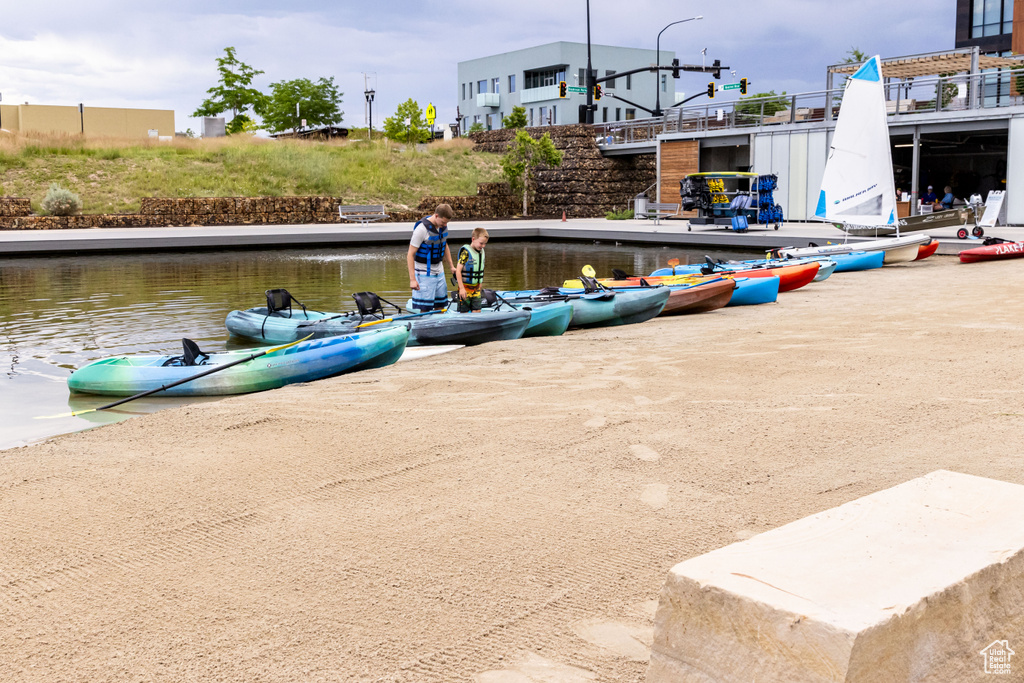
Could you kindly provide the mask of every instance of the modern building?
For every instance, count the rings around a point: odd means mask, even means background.
[[[30,133],[59,133],[132,138],[161,137],[174,137],[174,110],[128,109],[83,106],[79,105],[67,106],[39,105],[26,103],[15,105],[0,105],[0,128],[11,132]]]
[[[559,98],[559,82],[564,80],[570,87],[584,87],[587,62],[587,47],[585,43],[557,42],[458,63],[458,87],[457,98],[463,133],[476,122],[488,130],[502,128],[502,120],[516,106],[525,107],[528,126],[539,126],[575,123],[580,120],[579,106],[586,103],[586,93],[569,93],[566,98]],[[603,95],[594,116],[595,123],[631,120],[649,115],[659,100],[662,108],[675,105],[677,97],[674,80],[670,73],[642,72],[602,83]],[[600,78],[655,64],[660,55],[655,50],[591,45],[591,63]],[[660,50],[661,65],[669,65],[676,55],[671,50]]]
[[[955,48],[979,47],[982,54],[1006,55],[1010,53],[1019,54],[1024,53],[1024,0],[956,0],[956,11]]]

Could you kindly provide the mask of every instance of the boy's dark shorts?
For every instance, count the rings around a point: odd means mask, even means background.
[[[463,313],[474,311],[480,311],[482,308],[482,296],[478,294],[474,296],[468,296],[460,301],[458,305],[458,312]]]

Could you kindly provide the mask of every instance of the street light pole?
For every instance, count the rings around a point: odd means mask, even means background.
[[[368,104],[369,110],[368,139],[372,140],[372,105],[374,98],[376,92],[372,89],[364,91],[364,95]]]
[[[699,20],[703,18],[701,15],[673,22],[664,27],[657,35],[656,44],[656,56],[657,66],[660,66],[660,36],[668,28],[676,24],[683,23],[694,20]],[[656,101],[655,108],[653,112],[653,116],[662,116],[663,112],[660,105],[661,75],[660,70],[655,72],[656,76]]]
[[[587,41],[587,68],[585,81],[587,90],[586,95],[586,109],[585,122],[588,124],[593,124],[593,110],[594,80],[591,56],[590,8],[589,0],[587,0],[586,5]]]

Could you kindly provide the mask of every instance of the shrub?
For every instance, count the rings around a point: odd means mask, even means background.
[[[56,183],[52,183],[45,197],[42,202],[42,207],[47,213],[57,216],[69,216],[80,212],[82,207],[81,201],[77,195]]]
[[[634,211],[630,209],[624,209],[621,211],[610,211],[606,212],[606,219],[611,220],[626,220],[634,218]]]

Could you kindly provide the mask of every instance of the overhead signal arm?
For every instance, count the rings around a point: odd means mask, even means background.
[[[594,79],[595,84],[615,80],[622,77],[638,73],[664,71],[671,71],[676,78],[681,71],[700,73],[711,73],[715,79],[721,79],[721,70],[729,70],[730,67],[720,64],[720,60],[716,59],[712,65],[698,65],[678,64],[678,60],[674,60],[673,64],[664,66],[654,65],[625,71],[621,71],[603,77],[599,77]]]

